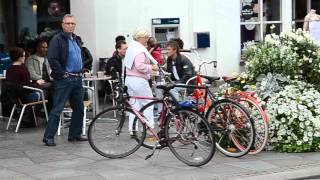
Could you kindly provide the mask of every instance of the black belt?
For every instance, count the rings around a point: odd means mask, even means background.
[[[82,73],[80,72],[67,72],[66,74],[69,76],[74,76],[78,77],[82,76]]]

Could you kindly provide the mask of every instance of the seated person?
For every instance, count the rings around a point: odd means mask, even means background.
[[[90,72],[92,70],[92,66],[93,58],[88,48],[84,46],[84,43],[80,37],[78,38],[80,38],[81,48],[81,53],[83,64],[83,70],[81,71],[86,72]]]
[[[52,94],[51,89],[52,91],[52,77],[50,77],[51,69],[49,65],[47,57],[48,45],[46,41],[40,39],[36,41],[35,46],[35,54],[31,55],[26,61],[26,66],[30,74],[30,77],[32,81],[37,82],[40,88],[44,90],[45,91],[45,95],[48,100],[48,110],[50,111],[51,107],[52,99],[51,101]]]
[[[114,80],[116,77],[116,72],[120,73],[119,74],[120,77],[122,73],[122,62],[127,50],[128,46],[126,42],[122,40],[118,40],[115,46],[115,48],[116,50],[113,56],[108,60],[105,68],[106,74],[107,75],[111,75]]]
[[[167,72],[171,73],[171,79],[177,83],[181,84],[185,84],[187,80],[195,75],[195,72],[194,67],[190,60],[185,56],[181,54],[180,54],[179,50],[180,50],[178,43],[175,41],[171,40],[166,44],[167,56]],[[185,88],[174,88],[171,92],[173,93],[177,100],[180,100],[179,91],[185,90]]]
[[[49,65],[47,57],[48,45],[46,41],[44,40],[38,40],[35,45],[35,54],[31,55],[26,61],[26,64],[25,64],[30,74],[30,76],[31,80],[36,81],[40,82],[39,83],[40,86],[48,82],[51,82],[52,80],[53,79],[49,76],[51,72],[51,69]],[[37,81],[39,80],[43,80],[41,81]]]
[[[37,88],[39,88],[39,84],[43,83],[43,80],[38,80],[33,83],[32,82],[30,78],[30,75],[27,68],[26,68],[24,64],[25,58],[25,51],[21,48],[16,47],[10,50],[10,57],[12,61],[12,64],[7,70],[5,83],[12,84],[14,84],[24,86],[29,86]],[[19,97],[23,102],[23,103],[28,102],[38,101],[40,99],[40,95],[38,92],[34,92],[26,90],[24,90],[23,93],[18,95]],[[26,118],[24,117],[22,121],[22,126],[28,127],[33,126],[34,126],[34,120],[30,118]]]

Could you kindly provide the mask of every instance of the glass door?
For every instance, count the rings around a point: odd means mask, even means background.
[[[310,11],[312,9],[316,10],[316,14],[320,14],[320,0],[292,0],[292,15],[293,19],[292,21],[292,25],[294,29],[301,28],[303,28],[304,19],[305,17]]]

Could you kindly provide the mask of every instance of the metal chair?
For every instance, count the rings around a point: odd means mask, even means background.
[[[38,105],[42,104],[43,106],[47,122],[48,120],[48,115],[46,106],[47,100],[45,100],[43,90],[36,88],[27,86],[23,86],[22,88],[28,90],[30,90],[41,93],[40,94],[40,100],[32,102],[24,103],[22,102],[20,98],[17,98],[17,102],[13,105],[13,107],[11,111],[10,117],[7,124],[6,130],[8,130],[10,126],[11,122],[13,118],[14,113],[18,105],[22,107],[21,110],[19,117],[18,122],[16,126],[15,132],[17,133],[19,129],[22,119],[23,115],[25,111],[26,107],[31,106],[32,108],[33,114],[35,121],[36,126],[37,124],[37,120],[36,115],[34,109],[35,106]]]
[[[59,123],[57,135],[61,136],[61,129],[65,127],[67,127],[66,124],[65,120],[68,119],[72,119],[63,115],[66,113],[72,113],[72,110],[69,103],[67,102],[65,105],[64,109],[61,114],[60,117],[60,121]],[[86,135],[86,126],[89,122],[89,119],[87,117],[87,111],[90,105],[92,105],[92,101],[88,100],[89,101],[83,101],[84,107],[83,128],[82,126],[82,135]],[[94,92],[94,88],[92,87],[87,86],[83,86],[84,88],[90,90],[93,95]]]

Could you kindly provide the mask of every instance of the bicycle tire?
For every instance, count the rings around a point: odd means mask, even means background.
[[[139,121],[133,122],[132,135],[128,129],[129,123],[129,114],[135,115],[131,109],[127,108],[123,109],[124,108],[120,107],[112,107],[105,110],[96,115],[93,119],[89,126],[88,131],[88,139],[89,143],[93,150],[102,156],[113,159],[118,158],[122,158],[130,155],[139,149],[142,145],[144,139],[146,135],[146,126]],[[114,111],[116,111],[116,117],[114,117]]]
[[[247,97],[242,97],[240,96],[237,101],[250,111],[250,116],[253,118],[255,126],[255,141],[254,146],[249,152],[249,154],[257,154],[259,153],[263,150],[267,143],[269,135],[268,134],[268,117],[266,113],[262,108],[256,101],[251,99]]]
[[[149,108],[153,108],[154,120],[154,128],[158,134],[159,138],[164,137],[164,133],[159,133],[161,129],[159,126],[160,124],[160,113],[162,112],[162,108],[163,102],[162,100],[156,100],[148,103],[141,108],[140,112],[143,114],[143,112]],[[147,137],[147,135],[142,144],[142,146],[148,148],[148,149],[152,149],[154,148],[156,139],[152,137]],[[134,122],[137,121],[139,121],[138,120],[137,116],[134,120]],[[160,146],[155,147],[158,149],[163,148]],[[164,116],[165,118],[165,115]]]
[[[230,99],[222,99],[217,101],[211,106],[207,112],[206,116],[211,125],[212,125],[216,142],[216,146],[219,151],[227,156],[232,157],[240,157],[247,154],[250,150],[254,143],[255,137],[255,131],[253,119],[250,116],[249,112],[240,104]]]
[[[207,164],[212,158],[215,152],[215,143],[211,127],[205,118],[196,111],[191,109],[176,109],[167,114],[165,128],[165,136],[168,143],[167,144],[172,153],[176,156],[177,159],[190,166],[194,166],[198,167]]]

